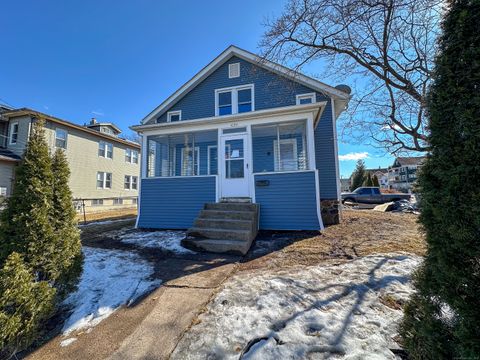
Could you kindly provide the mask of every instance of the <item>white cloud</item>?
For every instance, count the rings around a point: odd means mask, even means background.
[[[45,110],[49,110],[49,106],[45,105],[43,105],[43,107]]]
[[[106,115],[101,111],[97,111],[93,110],[90,112],[94,115],[98,116],[102,116]]]
[[[352,152],[343,155],[339,155],[339,160],[342,161],[355,161],[363,159],[369,158],[369,153],[367,152]]]

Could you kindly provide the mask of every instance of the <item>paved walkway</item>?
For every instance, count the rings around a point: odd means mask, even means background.
[[[27,359],[165,359],[174,349],[183,334],[190,326],[192,322],[218,290],[221,285],[235,270],[240,257],[229,256],[225,257],[199,253],[196,260],[192,255],[188,258],[168,258],[160,260],[155,264],[156,272],[164,282],[158,289],[133,306],[120,309],[96,326],[92,331],[76,334],[77,340],[66,347],[61,347],[60,342],[64,339],[60,336],[56,337],[30,355]]]

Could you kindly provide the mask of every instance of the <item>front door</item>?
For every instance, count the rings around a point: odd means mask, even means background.
[[[249,157],[247,144],[248,138],[246,134],[241,135],[225,135],[221,137],[220,158],[220,181],[221,197],[250,197],[249,184],[249,177],[250,171],[248,161]]]

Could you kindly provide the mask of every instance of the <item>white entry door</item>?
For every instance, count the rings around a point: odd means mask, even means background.
[[[220,181],[221,197],[250,197],[249,185],[250,171],[248,161],[250,157],[248,153],[248,145],[247,147],[248,136],[245,134],[241,135],[230,135],[221,137],[221,145],[219,150],[220,160]]]

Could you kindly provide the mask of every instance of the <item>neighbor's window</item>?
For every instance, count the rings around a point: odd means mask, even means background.
[[[284,124],[262,125],[252,127],[253,168],[255,172],[274,172],[308,170],[307,144],[306,137],[306,121],[298,121]]]
[[[180,121],[181,119],[181,114],[182,114],[181,110],[177,110],[179,111],[169,111],[167,114],[167,122],[173,122]]]
[[[125,160],[127,163],[131,163],[132,161],[132,153],[131,149],[127,149],[129,148],[125,149]]]
[[[123,199],[121,198],[115,198],[113,201],[113,205],[123,205]]]
[[[112,173],[101,172],[97,172],[97,188],[104,189],[111,189],[112,183]]]
[[[137,150],[132,150],[132,163],[137,164],[138,164],[138,160],[139,154]]]
[[[98,156],[113,159],[113,146],[111,143],[103,142],[105,141],[100,141],[99,144]]]
[[[18,140],[19,123],[17,122],[13,123],[12,122],[10,129],[10,144],[16,144]]]
[[[216,95],[216,115],[219,116],[248,112],[252,111],[254,110],[253,101],[254,96],[253,89],[253,85],[247,85],[225,89],[218,89],[215,91]]]
[[[314,93],[305,93],[307,94],[302,94],[296,95],[296,104],[299,105],[315,103],[316,101],[316,94]]]
[[[127,175],[125,175],[124,180],[124,189],[129,190],[130,190],[131,186],[131,176]]]
[[[131,181],[131,189],[133,190],[137,190],[138,186],[138,177],[136,176],[132,176]]]
[[[103,205],[103,199],[94,199],[91,201],[91,205],[94,206],[99,206]]]
[[[63,130],[64,129],[57,128],[55,134],[56,138],[55,140],[55,144],[57,148],[61,148],[66,149],[67,143],[67,131]]]

